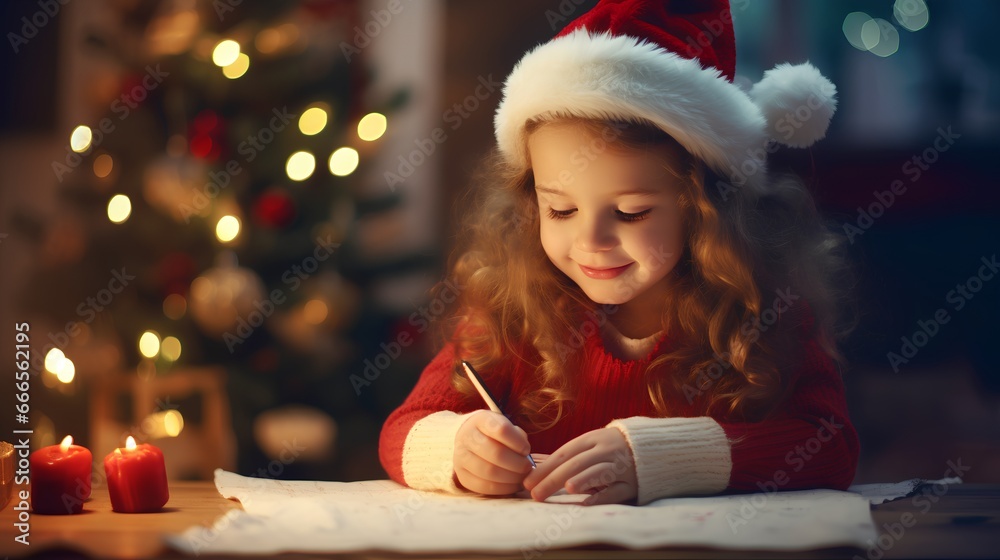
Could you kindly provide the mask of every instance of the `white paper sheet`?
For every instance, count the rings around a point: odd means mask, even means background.
[[[642,507],[619,505],[585,506],[572,503],[540,503],[527,499],[453,495],[413,490],[387,480],[356,482],[277,481],[244,477],[218,469],[215,484],[223,496],[240,500],[244,511],[234,510],[209,527],[195,527],[166,539],[173,548],[192,554],[269,554],[281,552],[340,552],[374,550],[401,552],[515,552],[531,559],[550,549],[602,543],[638,549],[672,546],[757,550],[803,550],[839,546],[865,547],[877,536],[867,499],[855,493],[824,490],[663,499]],[[573,501],[572,496],[557,499]]]

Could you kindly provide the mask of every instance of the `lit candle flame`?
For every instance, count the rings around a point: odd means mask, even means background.
[[[132,450],[136,449],[136,443],[133,437],[134,436],[128,436],[127,440],[126,441],[126,449],[128,450]]]
[[[73,443],[73,439],[71,435],[67,435],[61,442],[60,447],[63,452],[68,452],[69,448]]]

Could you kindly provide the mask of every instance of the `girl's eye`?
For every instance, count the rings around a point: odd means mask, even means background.
[[[550,219],[558,220],[567,219],[570,215],[576,211],[576,209],[564,210],[557,210],[550,208],[548,214]]]
[[[619,210],[615,211],[621,220],[627,222],[634,222],[642,220],[648,216],[652,209],[651,208],[637,213],[626,213]],[[550,208],[548,212],[549,219],[560,220],[569,218],[577,209],[561,210],[557,210]]]
[[[630,222],[634,222],[642,220],[646,218],[650,213],[652,209],[651,208],[637,213],[627,213],[615,210],[616,212],[623,221]]]

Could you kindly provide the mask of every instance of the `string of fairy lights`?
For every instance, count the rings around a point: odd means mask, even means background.
[[[181,340],[173,336],[162,338],[156,331],[148,330],[140,335],[137,344],[142,358],[137,367],[138,376],[147,379],[156,375],[156,360],[161,359],[169,363],[177,362],[182,352]],[[218,67],[224,77],[235,81],[247,74],[252,60],[238,40],[227,38],[217,42],[211,52],[211,62]],[[46,355],[44,363],[46,385],[53,387],[70,385],[76,377],[76,365],[58,348],[53,348]],[[296,125],[302,136],[314,136],[322,132],[331,120],[331,107],[326,102],[316,101],[302,108]],[[298,31],[292,23],[260,31],[253,42],[257,51],[265,55],[276,52],[296,39]],[[331,151],[327,159],[327,169],[334,177],[348,177],[358,168],[361,156],[357,147],[342,144]],[[289,181],[300,183],[313,176],[317,168],[317,155],[308,150],[298,150],[288,155],[283,168]],[[177,436],[183,428],[183,418],[177,410],[158,411],[142,422],[148,433],[172,437]],[[388,125],[386,115],[372,111],[356,122],[356,138],[363,143],[376,142],[386,133]],[[107,219],[114,224],[125,224],[133,215],[133,202],[127,194],[115,193],[109,197],[106,209]],[[214,230],[215,237],[222,246],[231,245],[239,238],[243,226],[238,215],[226,214],[217,219]],[[81,123],[70,132],[69,148],[83,157],[95,150],[93,128]],[[162,307],[165,317],[176,320],[184,316],[188,307],[187,299],[182,294],[172,293],[164,299]],[[93,158],[92,169],[96,178],[105,179],[113,173],[115,162],[112,154],[100,153]],[[314,300],[306,303],[303,316],[309,324],[319,323],[326,317],[328,310],[322,301]],[[192,147],[196,139],[189,142],[181,136],[170,137],[169,147],[176,152],[177,143]]]

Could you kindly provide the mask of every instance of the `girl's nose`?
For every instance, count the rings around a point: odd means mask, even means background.
[[[602,217],[591,217],[593,218],[579,221],[579,228],[576,233],[575,244],[580,251],[591,253],[606,251],[614,247],[618,242],[613,225],[610,221]]]

